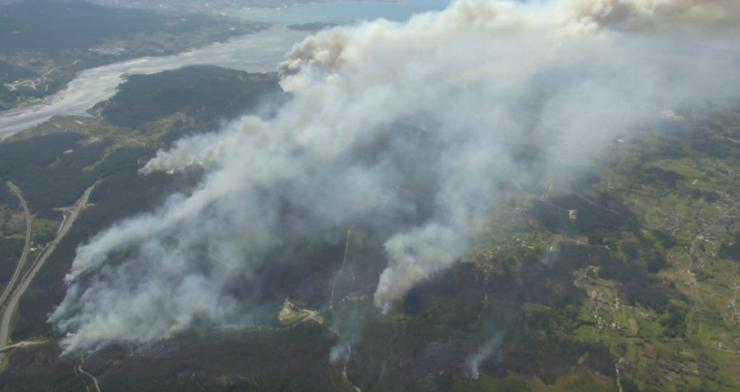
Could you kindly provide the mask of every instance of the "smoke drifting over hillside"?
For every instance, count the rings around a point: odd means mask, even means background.
[[[385,234],[386,266],[379,278],[373,302],[385,312],[414,285],[460,260],[471,242],[484,233],[488,219],[508,196],[553,177],[572,177],[596,159],[617,135],[635,130],[661,112],[734,97],[739,90],[737,74],[738,44],[730,39],[737,34],[738,4],[730,0],[576,0],[517,2],[494,0],[459,0],[442,12],[419,15],[402,24],[380,21],[324,31],[297,45],[282,66],[282,87],[293,95],[273,120],[247,116],[216,133],[179,140],[170,151],[162,151],[141,170],[145,173],[202,167],[207,174],[193,193],[173,195],[157,212],[123,221],[80,247],[67,283],[71,284],[65,299],[50,318],[67,335],[62,344],[67,352],[94,349],[116,342],[149,342],[162,339],[199,323],[236,324],[248,322],[253,301],[233,293],[242,285],[255,283],[255,273],[275,250],[295,244],[316,232],[342,232],[350,227],[366,227]]]

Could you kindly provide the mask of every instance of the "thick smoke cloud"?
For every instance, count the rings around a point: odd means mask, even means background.
[[[158,211],[121,222],[80,247],[67,281],[70,286],[65,299],[50,318],[66,336],[62,343],[66,352],[94,349],[116,342],[145,343],[163,339],[198,324],[249,324],[257,302],[247,288],[260,285],[258,272],[275,252],[332,232],[341,236],[348,227],[362,227],[384,235],[385,266],[379,277],[373,303],[387,312],[411,287],[463,258],[470,244],[485,233],[487,221],[508,197],[556,177],[572,177],[603,153],[617,135],[637,129],[667,111],[734,97],[738,89],[736,44],[738,5],[732,0],[577,0],[514,2],[498,0],[459,0],[442,12],[419,15],[402,24],[380,21],[324,31],[297,45],[281,67],[283,88],[293,96],[271,120],[247,116],[212,134],[182,139],[170,151],[162,151],[142,168],[142,176],[155,171],[178,172],[198,167],[206,172],[200,185],[190,193],[173,195]]]

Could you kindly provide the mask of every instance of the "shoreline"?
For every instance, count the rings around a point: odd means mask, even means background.
[[[0,112],[0,142],[18,133],[36,126],[58,115],[90,115],[86,112],[97,104],[110,98],[127,75],[138,74],[151,74],[192,65],[203,65],[207,64],[253,72],[266,72],[273,71],[289,49],[307,35],[306,32],[294,31],[281,24],[271,24],[268,28],[252,33],[236,36],[226,41],[216,42],[206,46],[193,48],[171,55],[139,57],[80,71],[67,85],[64,89],[33,104]]]
[[[98,64],[91,67],[75,70],[71,78],[63,83],[59,88],[49,93],[42,97],[31,97],[20,102],[15,106],[4,110],[0,110],[0,117],[13,116],[13,113],[36,106],[47,104],[57,95],[61,93],[69,87],[70,83],[79,77],[84,72],[116,64],[139,60],[144,60],[162,57],[174,56],[183,54],[222,43],[227,43],[230,41],[271,29],[274,24],[260,21],[243,21],[243,23],[250,23],[251,32],[240,32],[223,39],[213,40],[200,45],[196,44],[180,50],[175,49],[171,50],[166,50],[159,54],[142,55],[129,55],[130,52],[123,53],[120,58],[103,60]],[[2,130],[0,130],[0,139],[2,139]]]

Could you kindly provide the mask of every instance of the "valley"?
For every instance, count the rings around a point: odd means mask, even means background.
[[[614,140],[603,163],[574,182],[542,184],[541,189],[512,199],[491,221],[488,232],[460,263],[411,290],[391,316],[379,317],[371,301],[379,269],[381,236],[366,226],[327,237],[320,233],[306,238],[306,248],[275,255],[275,267],[259,272],[272,289],[255,294],[265,306],[257,324],[198,328],[152,346],[108,348],[85,359],[84,371],[73,372],[79,361],[73,357],[59,357],[58,336],[45,320],[65,291],[62,282],[78,244],[122,217],[155,208],[173,190],[186,191],[196,183],[199,173],[138,175],[138,170],[156,150],[187,134],[212,131],[224,120],[258,108],[259,97],[280,96],[275,76],[207,67],[195,67],[130,78],[115,96],[92,111],[94,117],[59,117],[0,143],[5,178],[22,189],[34,217],[33,244],[53,243],[57,248],[21,299],[10,342],[50,342],[12,349],[0,380],[7,391],[20,384],[44,388],[37,380],[53,378],[58,387],[74,389],[97,381],[101,390],[291,389],[310,390],[502,390],[541,391],[734,390],[739,385],[737,296],[740,268],[733,250],[738,233],[739,145],[727,142],[739,138],[740,110],[734,105],[681,114],[680,118],[663,118],[658,125]],[[59,224],[58,207],[73,204],[84,191],[92,203],[60,242],[43,226]],[[25,215],[8,189],[1,200],[5,218]],[[344,362],[330,363],[328,352],[352,342]],[[299,265],[289,257],[297,251],[305,256]],[[23,225],[16,225],[12,235],[22,237]]]

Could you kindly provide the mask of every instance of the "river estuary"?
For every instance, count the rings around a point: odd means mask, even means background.
[[[245,19],[273,23],[272,27],[264,31],[235,38],[227,42],[219,43],[170,56],[138,58],[82,71],[61,91],[37,104],[0,113],[0,140],[41,123],[56,115],[83,115],[97,103],[109,99],[127,74],[150,74],[191,65],[209,64],[252,72],[268,72],[274,70],[294,44],[305,38],[308,32],[289,29],[288,24],[319,22],[340,24],[353,23],[382,17],[391,20],[404,20],[414,13],[441,9],[447,4],[447,0],[406,0],[398,2],[348,1],[332,3],[307,3],[279,9],[250,9],[229,11],[230,15]]]

